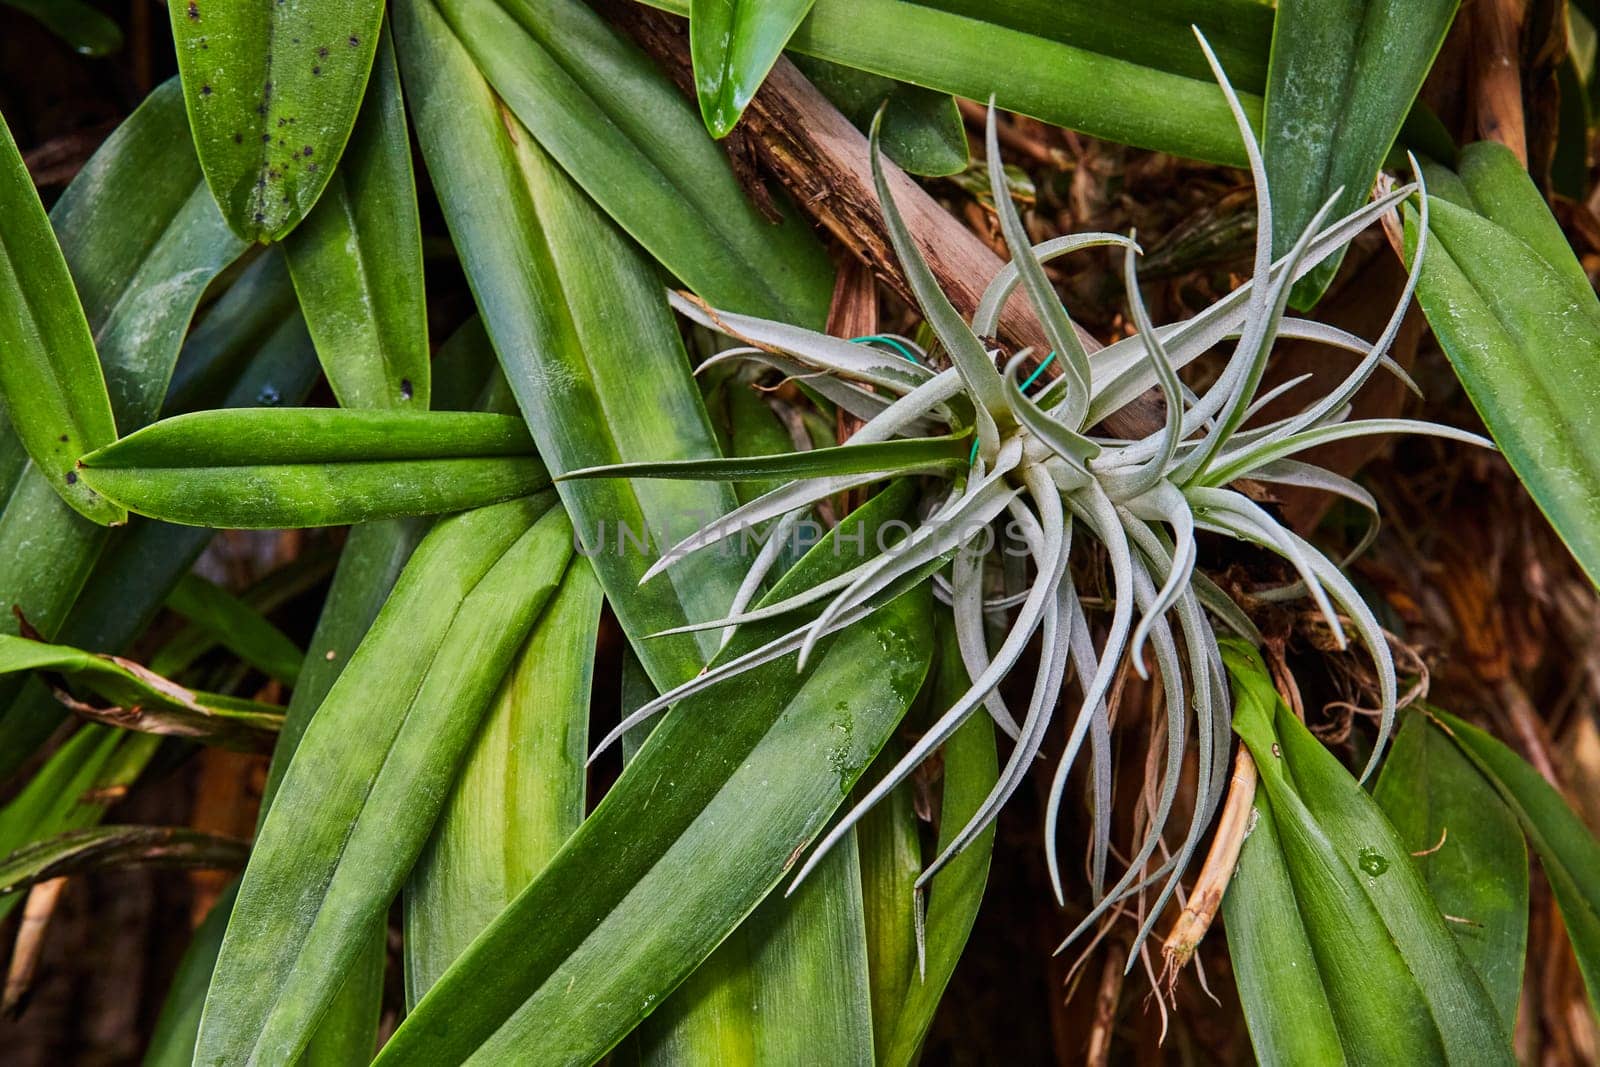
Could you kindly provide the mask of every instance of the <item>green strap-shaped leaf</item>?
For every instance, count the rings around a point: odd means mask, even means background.
[[[1264,115],[1263,155],[1273,198],[1273,256],[1285,255],[1320,208],[1340,189],[1332,217],[1341,217],[1364,202],[1451,24],[1460,0],[1280,0],[1277,6]],[[1342,259],[1341,250],[1295,284],[1290,303],[1301,309],[1313,306],[1332,279]]]
[[[74,702],[74,709],[91,718],[150,733],[198,738],[245,751],[259,751],[269,747],[283,716],[277,706],[185,688],[126,659],[0,634],[0,674],[28,671],[49,671],[80,683],[89,693],[110,702],[109,708],[85,701]]]
[[[77,512],[100,524],[125,522],[127,512],[80,483],[73,466],[74,456],[114,441],[117,431],[94,342],[67,267],[31,179],[4,119],[0,116],[0,397],[7,409],[10,425],[54,490]]]
[[[158,422],[82,459],[81,479],[137,512],[171,522],[229,528],[268,528],[337,525],[413,515],[440,514],[499,502],[531,493],[549,483],[521,421],[511,416],[482,413],[257,408],[193,413]]]
[[[956,103],[952,96],[796,53],[789,58],[860,131],[867,132],[880,106],[885,107],[880,132],[880,143],[886,155],[907,172],[924,176],[941,177],[961,173],[969,163],[969,149],[965,129]]]
[[[198,1033],[205,995],[238,890],[238,882],[234,881],[218,899],[194,934],[179,964],[142,1061],[143,1067],[192,1067],[195,1040]]]
[[[1435,710],[1431,712],[1465,754],[1490,779],[1521,822],[1555,894],[1561,914],[1588,989],[1591,1004],[1600,1012],[1600,843],[1560,796],[1533,767],[1487,733],[1446,713]]]
[[[80,54],[90,56],[108,55],[122,48],[123,36],[120,27],[106,15],[82,0],[3,0],[6,6],[25,12],[38,20]]]
[[[829,640],[797,679],[795,656],[785,657],[748,674],[736,685],[738,700],[715,688],[681,701],[665,715],[604,799],[537,879],[505,910],[417,1005],[379,1055],[383,1065],[507,1061],[536,1044],[542,1060],[591,1063],[634,1027],[755,907],[820,832],[919,691],[929,662],[929,600],[924,586]],[[784,597],[838,573],[859,559],[832,534],[817,544],[769,595]],[[910,487],[903,484],[877,497],[857,513],[868,532],[905,513]],[[738,634],[726,655],[735,655],[775,633]],[[863,657],[871,657],[873,671],[861,672]],[[797,1042],[805,1035],[791,1034],[773,1040]]]
[[[249,241],[281,239],[311,210],[331,176],[349,139],[372,67],[383,8],[382,0],[273,0],[263,3],[229,0],[174,0],[168,7],[189,118],[208,186],[233,231]]]
[[[1280,701],[1254,652],[1235,644],[1226,651],[1236,699],[1234,726],[1256,761],[1299,912],[1344,1052],[1353,1061],[1512,1062],[1509,1037],[1502,1032],[1495,1006],[1452,935],[1398,834],[1359,784]],[[1289,1008],[1273,995],[1245,997],[1270,1017],[1251,1021],[1251,1031],[1280,1037],[1293,1022],[1273,1017]],[[1228,893],[1250,893],[1247,884],[1235,880]],[[1264,975],[1247,979],[1261,989]]]
[[[821,328],[831,298],[832,270],[820,243],[793,210],[776,226],[749,201],[720,147],[706,133],[698,114],[657,65],[579,0],[406,0],[395,16],[429,28],[435,63],[446,46],[440,35],[455,37],[493,87],[501,102],[573,180],[663,266],[714,306]],[[402,56],[409,95],[418,93],[418,78],[434,86],[440,74],[428,75]],[[414,117],[435,180],[444,163],[430,147],[414,100]],[[454,166],[480,168],[495,155],[465,155]],[[463,85],[454,91],[476,98],[478,91]]]
[[[704,124],[714,138],[724,137],[731,131],[783,49],[789,37],[815,0],[690,0],[690,48],[697,95]]]
[[[981,833],[937,875],[928,888],[924,926],[924,960],[918,961],[914,927],[906,929],[910,913],[909,885],[896,878],[895,897],[873,906],[875,894],[868,888],[869,937],[873,914],[893,916],[896,946],[891,958],[902,968],[895,979],[880,975],[883,953],[874,954],[873,1001],[876,1062],[884,1067],[908,1067],[915,1063],[945,989],[968,940],[987,882],[994,835],[992,826]],[[972,715],[940,748],[943,777],[937,840],[931,856],[942,854],[987,798],[999,775],[993,721],[985,714]],[[948,708],[970,685],[949,620],[940,617],[937,667],[929,688],[929,711],[936,714]],[[922,871],[922,856],[919,849],[913,877]],[[863,865],[869,847],[862,833]]]
[[[27,846],[0,861],[0,894],[16,895],[40,882],[98,870],[134,867],[161,867],[171,869],[230,869],[242,865],[250,851],[247,841],[186,828],[134,825],[98,827],[70,830]]]
[[[1600,581],[1600,449],[1590,431],[1592,398],[1600,395],[1600,304],[1531,181],[1517,168],[1504,166],[1501,146],[1475,145],[1465,150],[1462,179],[1454,195],[1472,201],[1468,207],[1435,196],[1430,205],[1431,237],[1416,293],[1429,323],[1473,403],[1514,470],[1591,580]],[[1408,243],[1414,241],[1415,212],[1407,209]]]
[[[1510,1039],[1520,1001],[1528,921],[1528,852],[1518,823],[1491,783],[1422,713],[1409,715],[1394,740],[1373,795],[1415,858],[1438,908],[1448,917],[1458,945],[1493,998],[1504,1034]]]
[[[405,975],[407,1004],[414,1004],[485,927],[528,885],[582,821],[584,815],[589,703],[602,596],[591,567],[582,558],[575,560],[507,673],[405,891]]]
[[[343,406],[375,408],[428,407],[430,367],[420,227],[409,140],[392,44],[386,26],[380,36],[371,82],[347,150],[316,206],[283,242],[294,284],[332,390]]]
[[[211,634],[215,639],[250,665],[291,687],[296,685],[304,653],[295,643],[261,614],[237,597],[208,580],[191,573],[183,577],[167,597],[167,606]]]
[[[395,7],[396,44],[419,142],[485,324],[544,461],[557,473],[625,461],[715,457],[716,442],[658,279],[636,250],[500,107],[463,44],[428,0],[404,0]],[[733,599],[742,573],[735,560],[705,552],[641,588],[638,582],[662,545],[691,531],[685,524],[720,516],[736,506],[728,486],[708,483],[598,479],[558,483],[558,490],[619,620],[658,688],[670,688],[693,676],[717,647],[714,633],[646,640],[646,634],[721,616]],[[690,127],[700,139],[706,136],[691,112]]]
[[[426,842],[450,784],[512,658],[559,580],[573,549],[570,526],[546,496],[484,508],[441,522],[420,545],[362,644],[307,728],[260,830],[210,987],[195,1057],[198,1063],[290,1062],[303,1050]]]
[[[1204,63],[1187,25],[1196,19],[1207,32],[1229,20],[1202,15],[1168,27],[1167,52],[1157,60],[1119,55],[1105,44],[1104,37],[1121,34],[1128,42],[1119,51],[1140,47],[1146,37],[1123,30],[1122,20],[1107,18],[1103,6],[1088,1],[1065,6],[1077,10],[1080,25],[1099,22],[1098,37],[1085,44],[1067,43],[1035,30],[1013,28],[1007,16],[962,0],[960,14],[911,0],[818,0],[789,40],[790,49],[821,59],[942,92],[983,101],[993,96],[998,107],[1117,142],[1235,166],[1245,165],[1243,147],[1222,93],[1202,67],[1178,74],[1163,64],[1185,47]],[[653,6],[688,15],[690,0],[648,0]],[[1244,92],[1240,96],[1253,119],[1260,115],[1260,96]],[[1180,29],[1190,38],[1184,43],[1175,32]]]

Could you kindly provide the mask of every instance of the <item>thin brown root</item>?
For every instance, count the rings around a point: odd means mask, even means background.
[[[1163,944],[1164,963],[1161,980],[1170,998],[1179,973],[1190,961],[1213,921],[1234,872],[1243,842],[1250,829],[1258,772],[1248,750],[1242,744],[1238,750],[1229,789],[1210,850],[1187,903]]]
[[[0,1013],[12,1017],[19,1012],[29,994],[43,949],[46,929],[68,880],[64,876],[39,883],[31,888],[26,899],[0,1001]]]
[[[1086,1067],[1104,1067],[1108,1062],[1116,1016],[1125,977],[1126,949],[1121,942],[1112,942],[1108,947],[1095,1004],[1094,1020],[1090,1030],[1085,1058]]]
[[[1448,834],[1448,826],[1441,827],[1441,833],[1440,837],[1434,846],[1424,850],[1411,852],[1411,856],[1418,858],[1426,857],[1436,853],[1443,847],[1446,842]]]

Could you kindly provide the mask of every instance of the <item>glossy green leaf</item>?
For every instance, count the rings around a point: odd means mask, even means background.
[[[576,470],[560,475],[556,481],[596,478],[625,478],[731,481],[791,480],[883,471],[886,475],[945,467],[963,467],[968,465],[971,448],[971,433],[832,447],[769,455],[618,464]]]
[[[549,482],[519,419],[486,413],[263,408],[193,413],[161,421],[82,459],[81,479],[138,513],[181,524],[239,528],[266,528],[337,525],[410,515],[440,514],[495,503],[532,493]]]
[[[994,837],[993,826],[980,833],[930,884],[925,905],[923,959],[918,959],[913,922],[910,945],[906,944],[906,920],[910,911],[909,884],[895,884],[896,899],[883,899],[878,911],[895,908],[895,921],[884,924],[895,931],[894,968],[884,975],[877,962],[885,953],[874,954],[873,1004],[876,1062],[884,1067],[909,1067],[915,1062],[947,985],[971,933],[987,882]],[[942,783],[938,834],[931,857],[942,854],[987,798],[997,778],[998,766],[993,721],[985,714],[972,715],[941,747]],[[929,710],[936,713],[949,707],[970,685],[950,624],[941,617],[936,671],[929,685]],[[870,845],[862,837],[863,866]],[[923,867],[920,851],[912,879]],[[868,890],[869,908],[875,896]]]
[[[170,869],[222,869],[241,866],[249,852],[249,844],[238,839],[179,827],[136,826],[106,826],[67,831],[27,846],[0,860],[0,894],[17,894],[40,882],[105,869],[136,867],[160,867]]]
[[[880,106],[884,107],[879,140],[886,155],[908,173],[936,177],[958,174],[968,166],[969,150],[965,129],[957,104],[952,96],[796,53],[790,57],[811,82],[863,133],[867,132]]]
[[[420,545],[373,626],[305,731],[257,838],[208,994],[195,1060],[200,1063],[289,1062],[303,1050],[426,842],[447,792],[499,682],[562,573],[573,548],[566,517],[545,498],[486,507],[441,522]]]
[[[702,119],[713,137],[720,138],[731,132],[802,18],[815,0],[690,0],[690,49],[696,88]]]
[[[1537,854],[1554,893],[1593,1005],[1600,1012],[1600,843],[1560,796],[1533,767],[1487,733],[1437,709],[1431,713],[1473,763],[1492,781],[1505,801],[1516,814]]]
[[[90,328],[62,255],[32,181],[6,123],[0,117],[0,353],[0,400],[6,405],[10,426],[56,492],[79,513],[102,525],[126,521],[126,512],[80,483],[72,466],[75,456],[109,443],[118,435]]]
[[[1131,33],[1121,19],[1108,19],[1102,6],[1088,1],[1059,5],[1072,16],[1070,30],[1047,29],[1035,23],[1058,21],[1054,6],[1041,6],[1040,0],[980,7],[972,0],[952,0],[939,6],[904,0],[818,0],[789,40],[792,51],[959,97],[987,101],[992,93],[998,107],[1117,142],[1235,166],[1245,165],[1243,146],[1220,89],[1210,77],[1188,24],[1196,20],[1207,33],[1232,40],[1229,27],[1237,23],[1247,32],[1240,51],[1267,50],[1247,33],[1263,24],[1257,13],[1234,14],[1255,5],[1229,0],[1225,14],[1161,15],[1159,33]],[[1238,88],[1251,119],[1260,118],[1259,86],[1242,78]],[[690,0],[648,0],[652,5],[688,15]],[[1162,52],[1147,59],[1143,49],[1160,41]]]
[[[122,47],[123,35],[119,26],[110,18],[83,0],[3,0],[5,5],[31,15],[80,54],[91,56],[109,55]]]
[[[1363,204],[1448,31],[1460,0],[1280,0],[1277,9],[1264,111],[1263,155],[1273,198],[1273,255],[1283,257],[1323,205],[1338,192],[1332,217],[1341,217]],[[1325,260],[1295,285],[1290,301],[1299,309],[1313,306],[1330,283],[1342,259],[1342,252]]]
[[[1409,715],[1394,740],[1373,795],[1411,852],[1439,909],[1451,919],[1450,930],[1494,1001],[1504,1036],[1511,1037],[1521,995],[1528,922],[1528,853],[1517,820],[1490,783],[1442,732],[1428,722],[1425,712]]]
[[[395,7],[396,43],[417,135],[486,327],[545,463],[556,473],[631,460],[691,459],[717,455],[715,440],[657,276],[634,248],[502,109],[465,48],[435,7],[423,0],[406,0]],[[558,483],[557,489],[625,632],[657,685],[667,689],[695,675],[717,647],[712,633],[646,640],[649,633],[721,616],[735,596],[742,571],[735,560],[707,552],[641,588],[639,580],[671,533],[688,534],[685,523],[722,515],[736,505],[727,485],[599,479]],[[691,109],[688,120],[696,138],[706,139]],[[637,547],[649,532],[657,535],[652,546]]]
[[[95,339],[118,426],[128,431],[151,419],[161,404],[188,322],[204,289],[245,247],[228,230],[203,183],[188,131],[177,79],[159,86],[93,155],[51,211],[51,219]],[[31,463],[11,481],[0,523],[0,603],[19,606],[47,639],[55,636],[105,543],[107,532],[70,510]],[[19,445],[7,427],[0,455],[15,455]],[[0,632],[17,632],[11,616],[0,614]],[[0,762],[28,755],[6,746]],[[8,704],[14,693],[0,685],[0,700]]]
[[[126,659],[0,634],[0,674],[24,671],[45,671],[64,676],[109,703],[110,707],[75,699],[71,706],[84,716],[143,732],[197,738],[250,752],[270,747],[282,717],[278,708],[248,700],[187,689]]]
[[[591,567],[581,558],[574,561],[500,685],[431,836],[407,884],[405,895],[405,975],[407,1004],[414,1004],[485,927],[528,885],[582,821],[584,812],[590,691],[602,597]]]
[[[486,114],[506,108],[571,178],[671,273],[714,306],[821,328],[833,289],[831,265],[808,224],[791,211],[775,226],[749,201],[720,147],[708,137],[695,110],[657,65],[579,0],[408,0],[396,8],[397,32],[413,34],[414,46],[402,46],[402,66],[410,96],[438,84],[443,71],[422,69],[464,49],[499,96]],[[424,131],[424,110],[413,100],[414,117],[435,182],[448,164],[428,142],[441,139]],[[454,169],[488,167],[504,148],[449,160]],[[480,108],[481,91],[470,83],[450,89]],[[463,141],[479,135],[462,129],[453,138]],[[493,175],[485,174],[464,185],[484,185]],[[425,25],[427,44],[414,35]],[[401,20],[414,27],[400,32]]]
[[[1280,701],[1255,651],[1234,641],[1224,650],[1235,693],[1234,727],[1255,759],[1296,905],[1345,1056],[1354,1061],[1512,1062],[1509,1037],[1502,1032],[1495,1005],[1455,940],[1399,835],[1355,779]],[[1278,1047],[1288,1029],[1300,1025],[1270,983],[1281,974],[1281,963],[1270,961],[1266,972],[1240,973],[1239,984],[1255,989],[1241,998],[1261,1015],[1250,1020],[1252,1034],[1270,1035],[1268,1047]],[[1228,894],[1252,892],[1243,880],[1235,879]],[[1260,944],[1261,934],[1244,935]]]
[[[298,296],[332,389],[343,406],[373,408],[428,407],[430,368],[420,226],[409,139],[392,45],[386,26],[380,38],[367,95],[345,154],[313,210],[285,240],[284,250]]]
[[[715,689],[684,699],[667,713],[604,799],[548,866],[421,1000],[378,1057],[382,1064],[455,1064],[473,1056],[490,1063],[513,1057],[532,1040],[550,1062],[592,1062],[643,1019],[776,884],[835,811],[919,690],[927,667],[929,598],[921,588],[829,640],[798,680],[793,655],[746,674],[737,685],[738,701]],[[774,589],[770,597],[783,597],[838,573],[856,560],[830,537],[820,542]],[[904,513],[910,486],[881,494],[860,513],[869,529]],[[764,636],[739,634],[727,654],[736,654]],[[774,1041],[800,1042],[804,1034],[778,1034]],[[875,670],[863,674],[859,664],[870,655]]]
[[[182,578],[167,597],[167,607],[208,632],[245,662],[291,687],[296,683],[304,653],[276,626],[237,597],[204,578],[191,573]]]
[[[373,63],[383,9],[382,0],[274,0],[270,3],[243,3],[226,0],[173,0],[168,7],[187,109],[208,186],[234,232],[248,240],[275,240],[284,236],[312,209],[338,163],[352,130]]]
[[[1600,303],[1536,189],[1504,147],[1483,142],[1463,151],[1461,180],[1440,187],[1459,203],[1436,196],[1430,204],[1431,238],[1416,294],[1433,330],[1479,414],[1521,480],[1592,581],[1600,581],[1600,452],[1590,431],[1590,399],[1600,394]],[[1415,212],[1407,209],[1408,244],[1414,239]]]

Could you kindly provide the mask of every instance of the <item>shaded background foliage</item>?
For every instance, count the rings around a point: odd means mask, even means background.
[[[1493,726],[1539,769],[1564,784],[1592,825],[1600,815],[1600,602],[1500,457],[1422,440],[1331,446],[1323,463],[1364,472],[1388,519],[1377,546],[1355,565],[1355,574],[1405,631],[1430,672],[1432,701]],[[1178,983],[1171,1010],[1150,995],[1141,973],[1121,979],[1126,950],[1115,934],[1081,961],[1047,954],[1077,918],[1054,909],[1038,857],[1042,799],[1027,791],[1001,816],[988,892],[972,938],[934,1023],[923,1062],[1140,1062],[1174,1056],[1198,1062],[1248,1062],[1250,1054],[1220,937],[1201,952],[1213,1003],[1191,973]],[[1230,289],[1247,266],[1255,222],[1245,173],[1108,143],[1018,117],[1002,127],[1002,147],[1038,240],[1067,230],[1137,230],[1149,254],[1144,272],[1156,321],[1182,319]],[[69,883],[21,1014],[0,1024],[10,1063],[133,1063],[146,1043],[187,937],[227,879],[213,872],[178,876],[119,870]],[[1556,2],[1530,1],[1510,42],[1511,82],[1490,75],[1505,27],[1491,22],[1505,6],[1478,0],[1448,38],[1422,95],[1459,141],[1484,136],[1520,141],[1586,271],[1600,272],[1600,230],[1586,127],[1559,92],[1565,48]],[[151,3],[105,6],[124,32],[125,47],[105,58],[81,57],[31,19],[0,5],[0,103],[47,208],[101,141],[176,66],[163,10]],[[266,758],[209,749],[150,768],[138,789],[115,801],[111,822],[182,825],[248,837],[264,785]],[[1542,1049],[1548,1062],[1594,1061],[1596,1025],[1542,874],[1534,873],[1529,1005],[1517,1035],[1518,1050]],[[1370,687],[1362,660],[1333,652],[1330,638],[1308,611],[1280,609],[1267,628],[1269,664],[1292,672],[1312,732],[1359,765],[1352,719]],[[340,543],[337,532],[223,535],[202,558],[203,573],[239,592],[288,567],[310,568]],[[1321,318],[1373,337],[1404,279],[1380,234],[1370,233],[1352,249],[1321,306]],[[472,302],[418,160],[431,336],[445,339],[472,311]],[[1128,334],[1110,258],[1083,256],[1052,274],[1079,323],[1104,340]],[[1431,418],[1474,429],[1479,421],[1418,314],[1404,328],[1394,354],[1424,386]],[[1004,255],[981,171],[931,181],[927,188],[982,241]],[[602,623],[594,699],[598,730],[617,719],[624,639],[609,614]],[[1139,766],[1153,740],[1146,695],[1131,681],[1114,737],[1123,766]],[[271,619],[302,644],[315,624],[321,577],[272,607]],[[1361,394],[1358,415],[1395,415],[1414,402],[1386,379]],[[1299,528],[1343,521],[1320,500],[1288,496],[1283,509]],[[660,24],[613,0],[598,6],[642,41],[659,43]],[[1278,360],[1273,375],[1344,370],[1307,346]],[[884,329],[912,329],[913,312],[886,286],[877,293]],[[392,1029],[401,1005],[397,945],[391,944],[384,1031]],[[1206,559],[1252,580],[1276,573],[1266,558]],[[759,178],[746,127],[726,142],[744,177]],[[1118,778],[1118,812],[1133,812],[1138,775]],[[595,797],[620,768],[613,755],[595,768]],[[168,616],[151,632],[151,648],[180,625]],[[971,137],[981,132],[981,110],[962,103]],[[258,674],[249,683],[270,696],[276,684]],[[325,384],[310,402],[332,403]]]

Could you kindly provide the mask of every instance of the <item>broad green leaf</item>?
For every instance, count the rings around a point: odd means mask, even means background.
[[[258,835],[210,987],[196,1052],[197,1063],[289,1062],[304,1049],[427,841],[450,784],[506,669],[565,569],[573,548],[570,526],[546,496],[479,509],[442,522],[423,540],[351,662],[332,687],[300,741]]]
[[[1445,193],[1470,202],[1465,206],[1436,196],[1430,203],[1431,237],[1416,294],[1433,330],[1479,414],[1520,479],[1591,580],[1600,581],[1600,453],[1590,432],[1590,399],[1600,395],[1600,304],[1532,182],[1512,163],[1507,167],[1502,146],[1479,144],[1463,151],[1462,180]],[[1414,242],[1415,211],[1407,210],[1407,242]]]
[[[789,40],[789,49],[820,59],[941,92],[977,100],[995,98],[996,106],[1112,141],[1235,166],[1245,165],[1243,146],[1220,89],[1210,77],[1188,24],[1197,21],[1204,31],[1230,38],[1231,19],[1198,13],[1181,21],[1162,15],[1160,32],[1142,36],[1120,19],[1107,18],[1103,6],[1083,0],[1060,7],[1071,14],[1075,35],[1068,44],[1062,31],[1041,32],[1038,20],[1055,21],[1054,8],[1035,1],[1006,5],[998,14],[970,0],[941,4],[954,10],[906,0],[818,0]],[[1253,121],[1260,117],[1259,86],[1241,78],[1241,98]],[[690,0],[646,0],[654,6],[688,15]],[[1151,59],[1142,54],[1146,42],[1159,42],[1163,50]],[[1193,49],[1185,74],[1174,71],[1187,49]],[[1253,5],[1231,0],[1226,15]],[[1265,40],[1243,46],[1265,56]],[[1257,16],[1243,20],[1247,30],[1261,22]],[[1016,15],[1021,8],[1031,8],[1026,19]]]
[[[205,995],[238,890],[238,882],[234,881],[216,902],[189,942],[171,984],[142,1061],[143,1067],[192,1067],[194,1047]]]
[[[406,1002],[413,1005],[484,928],[528,885],[584,819],[590,689],[602,597],[591,567],[581,558],[574,561],[503,680],[489,712],[480,727],[432,835],[408,881],[405,893],[405,964]]]
[[[117,430],[92,335],[49,221],[6,123],[0,117],[0,354],[0,399],[6,406],[9,424],[52,487],[76,511],[95,522],[109,525],[126,521],[126,512],[80,483],[73,467],[74,457],[115,440]]]
[[[591,197],[672,274],[714,306],[821,328],[831,297],[832,271],[821,244],[791,209],[774,225],[748,200],[721,147],[708,136],[694,108],[653,61],[579,0],[407,0],[395,8],[398,36],[426,28],[425,38],[400,47],[409,96],[425,85],[430,93],[458,96],[502,126],[495,112],[503,106],[523,127],[511,132],[530,137]],[[424,130],[427,109],[413,99],[413,116],[436,183],[442,170],[489,167],[505,150],[482,151],[447,162],[431,144],[445,135]],[[461,67],[479,67],[500,100],[484,100],[477,75],[446,92],[438,87],[443,70],[423,70],[422,63],[445,64],[444,56],[462,50],[471,57]],[[495,180],[491,173],[458,182],[457,197]],[[451,139],[477,138],[476,131],[460,130]]]
[[[815,0],[690,0],[690,50],[700,113],[712,137],[721,138],[731,132],[802,18]]]
[[[946,467],[967,467],[971,450],[971,433],[832,447],[769,455],[617,464],[571,471],[557,477],[557,482],[594,478],[626,478],[731,481],[791,480],[882,471],[887,475]]]
[[[1430,713],[1483,774],[1489,778],[1520,821],[1550,883],[1588,990],[1591,1004],[1600,1012],[1600,843],[1555,790],[1530,765],[1485,732],[1446,713],[1435,710]]]
[[[429,406],[430,367],[420,227],[409,140],[392,44],[386,26],[380,38],[368,93],[345,154],[316,205],[283,245],[298,297],[333,392],[344,407],[396,408]]]
[[[373,63],[383,8],[382,0],[273,0],[267,4],[234,0],[173,0],[168,7],[187,109],[207,184],[233,231],[251,241],[279,240],[312,209],[338,163],[352,130]]]
[[[140,514],[182,524],[235,528],[269,528],[338,525],[411,515],[441,514],[491,504],[532,493],[549,482],[519,419],[485,413],[263,408],[198,412],[161,421],[82,459],[81,479]]]
[[[1364,202],[1448,31],[1460,0],[1280,0],[1277,6],[1264,115],[1263,156],[1272,193],[1274,258],[1285,256],[1322,206],[1338,193],[1331,217],[1342,217]],[[1342,252],[1328,258],[1295,284],[1290,301],[1299,309],[1313,306],[1331,281],[1342,259]]]
[[[129,660],[9,635],[0,635],[0,674],[27,671],[45,671],[65,676],[110,703],[109,707],[74,699],[70,706],[85,717],[148,733],[198,738],[229,747],[255,752],[269,747],[282,718],[279,708],[245,699],[187,689]]]
[[[970,935],[987,882],[994,835],[992,826],[976,837],[929,885],[923,936],[926,948],[919,962],[913,928],[911,945],[904,944],[910,902],[908,896],[883,901],[879,908],[898,908],[895,921],[888,924],[897,934],[897,950],[891,950],[898,965],[912,965],[892,981],[880,978],[877,962],[884,954],[874,955],[873,1002],[876,1061],[884,1067],[908,1067],[915,1063],[945,989]],[[999,774],[993,722],[987,715],[972,715],[940,749],[943,776],[938,832],[932,857],[942,854],[987,798]],[[935,714],[949,707],[970,685],[950,624],[942,616],[938,628],[937,673],[931,678],[929,710]],[[863,864],[869,844],[862,837]],[[897,884],[896,893],[904,893],[910,886]],[[920,853],[914,875],[922,870]],[[869,908],[875,895],[868,889]]]
[[[715,688],[679,702],[664,716],[608,794],[538,878],[502,913],[421,1001],[379,1055],[379,1064],[455,1064],[471,1056],[498,1063],[535,1043],[550,1062],[593,1062],[646,1016],[774,886],[824,826],[919,691],[927,667],[929,598],[921,588],[827,641],[797,680],[793,655],[751,672],[736,685],[738,700]],[[776,599],[825,580],[856,561],[831,535],[811,550],[769,594]],[[870,529],[905,512],[910,486],[883,493],[858,514]],[[739,654],[764,636],[756,626],[737,636],[727,655]],[[873,671],[860,671],[863,657],[872,657]]]
[[[1501,1032],[1495,1005],[1455,940],[1399,835],[1355,779],[1280,701],[1254,649],[1231,641],[1224,651],[1235,688],[1234,728],[1255,758],[1296,902],[1345,1054],[1354,1061],[1512,1062],[1509,1037]],[[1276,1017],[1251,1021],[1252,1033],[1279,1035],[1293,1023]],[[1244,998],[1274,1016],[1287,1010],[1287,1003],[1269,995]],[[1255,975],[1240,981],[1265,989],[1266,976]],[[1251,892],[1243,882],[1235,880],[1228,893]]]
[[[122,47],[123,35],[119,26],[110,18],[82,0],[3,0],[5,5],[31,15],[80,54],[91,56],[109,55]]]
[[[863,133],[867,132],[880,106],[884,107],[879,140],[886,155],[903,169],[912,174],[935,177],[960,174],[968,165],[969,151],[965,129],[955,100],[949,95],[796,53],[790,57],[804,74]]]
[[[246,841],[181,827],[135,826],[108,826],[70,830],[29,845],[0,860],[0,894],[15,895],[42,881],[106,869],[133,867],[161,867],[171,869],[203,869],[234,868],[243,864],[250,850]]]
[[[1409,715],[1394,740],[1373,795],[1412,854],[1439,909],[1449,918],[1451,932],[1493,999],[1505,1037],[1511,1038],[1521,994],[1528,921],[1528,854],[1518,822],[1489,781],[1443,733],[1429,723],[1424,712]]]
[[[172,610],[213,635],[216,640],[253,667],[291,687],[296,683],[304,654],[286,635],[262,615],[237,597],[206,579],[191,573],[183,577],[168,596],[166,604]]]
[[[204,289],[245,247],[228,230],[204,186],[190,140],[179,87],[175,78],[156,89],[93,155],[51,211],[51,219],[95,339],[117,423],[125,430],[144,424],[159,407],[188,322]],[[46,638],[54,637],[105,543],[107,532],[74,513],[53,491],[48,480],[30,463],[12,479],[0,519],[0,596],[0,603],[18,605]],[[6,426],[0,455],[16,457],[20,445]],[[0,762],[26,757],[32,747],[5,745]],[[17,632],[9,614],[0,616],[0,632]],[[0,702],[9,703],[15,693],[0,685]]]
[[[396,43],[418,140],[487,329],[545,463],[556,473],[631,460],[691,459],[717,455],[716,443],[657,276],[629,243],[502,109],[468,53],[434,6],[424,0],[404,0],[395,7]],[[670,535],[690,533],[687,523],[718,517],[736,506],[730,488],[719,484],[602,479],[557,483],[558,491],[621,624],[658,688],[669,688],[697,674],[717,645],[712,633],[645,640],[645,634],[721,616],[735,596],[742,571],[736,560],[705,552],[641,588],[638,581]],[[703,141],[706,136],[690,110],[690,129]],[[636,547],[653,533],[652,545]]]

